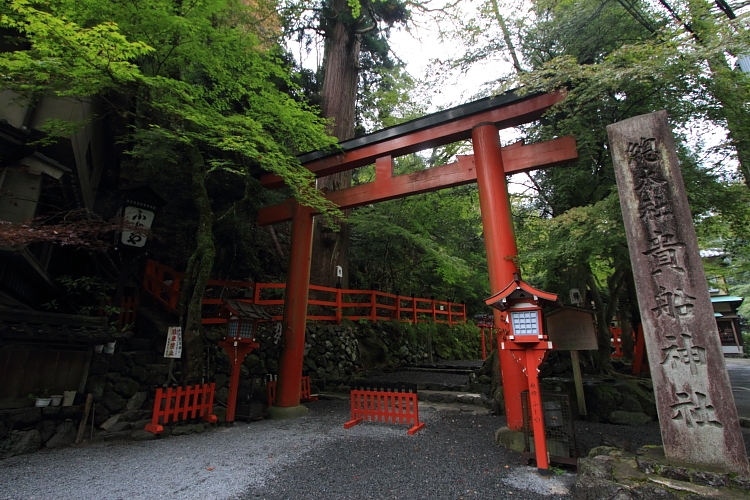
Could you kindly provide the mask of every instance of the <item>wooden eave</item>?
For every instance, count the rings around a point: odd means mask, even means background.
[[[503,289],[485,300],[485,303],[491,307],[501,310],[505,310],[506,308],[502,301],[518,290],[522,290],[530,294],[542,305],[547,305],[556,307],[560,307],[558,300],[558,295],[536,289],[522,280],[513,280]]]

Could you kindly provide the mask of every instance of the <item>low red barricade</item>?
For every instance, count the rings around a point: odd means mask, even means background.
[[[412,384],[385,384],[361,383],[354,384],[350,394],[351,406],[351,420],[345,423],[344,427],[348,429],[364,421],[414,424],[407,432],[411,436],[424,428],[425,424],[419,421],[418,408],[418,399],[416,385]]]
[[[157,388],[152,417],[152,422],[146,425],[144,430],[157,434],[163,431],[163,424],[184,420],[200,417],[211,423],[217,422],[217,417],[212,414],[215,389],[215,383],[183,387]]]
[[[319,397],[311,395],[311,382],[309,376],[303,376],[301,379],[301,385],[300,402],[306,402],[317,401]],[[267,375],[267,406],[273,406],[276,394],[276,375]]]

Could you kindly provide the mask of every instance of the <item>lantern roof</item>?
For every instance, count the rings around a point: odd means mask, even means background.
[[[272,316],[266,312],[265,308],[262,306],[233,299],[229,299],[225,301],[221,311],[219,312],[219,316],[226,317],[234,315],[242,319],[265,320],[271,320]]]
[[[536,289],[521,279],[519,274],[516,273],[513,280],[503,289],[485,300],[486,304],[494,308],[505,311],[508,307],[507,299],[517,299],[530,298],[542,305],[552,306],[557,308],[562,307],[558,300],[558,295]]]

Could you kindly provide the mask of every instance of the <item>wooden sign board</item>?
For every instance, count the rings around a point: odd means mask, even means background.
[[[562,309],[545,315],[546,326],[545,331],[555,350],[573,351],[584,350],[597,350],[598,348],[593,311],[586,309],[570,307],[566,307]]]

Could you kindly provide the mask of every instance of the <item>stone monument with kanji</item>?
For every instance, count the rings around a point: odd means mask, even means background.
[[[749,474],[748,461],[700,256],[696,236],[666,112],[662,111],[621,121],[607,127],[638,298],[666,459],[692,464],[719,467],[743,475]]]

